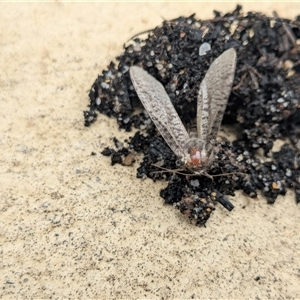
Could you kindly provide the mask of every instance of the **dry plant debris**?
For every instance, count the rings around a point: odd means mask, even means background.
[[[300,159],[299,155],[300,143],[300,15],[293,20],[281,19],[275,12],[271,18],[256,12],[242,13],[241,6],[237,6],[234,11],[223,15],[216,11],[214,19],[208,20],[198,20],[194,15],[163,22],[161,25],[150,31],[147,39],[134,38],[117,59],[117,64],[111,62],[94,83],[89,94],[90,101],[89,110],[84,112],[85,126],[90,126],[97,118],[97,111],[117,120],[118,126],[129,132],[133,127],[139,130],[124,142],[115,140],[115,148],[106,147],[101,153],[111,157],[111,164],[131,165],[134,160],[134,153],[144,153],[143,160],[137,171],[137,178],[148,177],[157,180],[164,179],[168,181],[168,186],[159,193],[166,203],[173,205],[190,218],[195,219],[197,225],[204,225],[215,208],[216,203],[220,203],[230,211],[234,207],[225,195],[234,195],[235,190],[243,190],[249,197],[256,198],[259,189],[271,205],[279,195],[285,195],[287,188],[294,188],[296,193],[296,203],[300,202]],[[159,134],[146,112],[137,113],[136,108],[142,108],[129,76],[129,67],[133,65],[140,66],[162,83],[183,123],[190,129],[194,126],[196,114],[196,101],[200,83],[213,60],[229,48],[235,48],[237,55],[237,62],[234,83],[222,124],[231,126],[237,133],[235,140],[231,143],[224,139],[219,139],[215,146],[216,157],[209,171],[210,175],[214,176],[213,180],[205,176],[190,176],[170,171],[178,168],[177,158]],[[289,143],[284,144],[278,152],[271,152],[274,142],[279,139],[286,139]],[[258,149],[263,149],[263,159],[257,155]]]

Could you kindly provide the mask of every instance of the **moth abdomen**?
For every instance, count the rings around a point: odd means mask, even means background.
[[[210,162],[212,155],[212,151],[210,151],[210,147],[208,150],[206,143],[202,140],[198,138],[190,138],[187,142],[186,147],[187,151],[184,164],[190,169],[193,169],[198,170],[207,168],[207,167],[210,163]]]
[[[189,150],[190,161],[189,164],[193,166],[200,166],[202,162],[203,158],[201,156],[201,150],[195,147],[194,147]]]

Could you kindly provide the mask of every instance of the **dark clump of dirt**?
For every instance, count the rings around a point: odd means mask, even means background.
[[[163,179],[168,180],[168,185],[160,194],[166,203],[174,205],[184,214],[196,220],[196,224],[204,226],[218,202],[230,211],[234,208],[225,195],[234,195],[235,190],[241,189],[252,198],[256,198],[258,189],[266,196],[268,203],[274,203],[278,195],[285,195],[287,188],[294,187],[296,194],[296,202],[300,202],[299,139],[300,127],[300,16],[293,20],[279,18],[274,12],[273,18],[254,12],[243,14],[239,5],[234,11],[223,15],[216,11],[214,19],[208,20],[198,20],[194,15],[167,21],[149,32],[148,37],[144,40],[137,38],[133,39],[122,55],[117,58],[118,64],[111,63],[95,81],[90,91],[90,109],[84,112],[85,125],[89,126],[96,120],[98,111],[117,120],[119,127],[129,131],[133,128],[140,130],[124,144],[115,140],[115,149],[105,148],[101,154],[111,156],[112,164],[119,163],[130,166],[134,161],[134,153],[142,152],[145,156],[137,171],[137,178],[149,177],[155,180]],[[163,84],[183,123],[189,127],[196,120],[196,102],[199,85],[212,61],[228,48],[235,48],[237,55],[237,63],[234,83],[222,124],[227,124],[236,129],[237,135],[235,140],[231,143],[223,139],[216,142],[216,157],[208,172],[213,178],[183,174],[175,171],[179,168],[177,158],[161,137],[146,113],[136,113],[136,107],[142,107],[129,77],[129,66],[139,65]],[[273,143],[279,139],[286,139],[287,143],[283,145],[279,152],[272,153]],[[205,55],[199,55],[199,48],[206,42],[212,47]],[[263,150],[258,157],[259,148]]]

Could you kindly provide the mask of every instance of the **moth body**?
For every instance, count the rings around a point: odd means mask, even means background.
[[[169,146],[181,161],[185,168],[194,173],[199,174],[204,174],[214,160],[214,153],[213,149],[216,136],[218,132],[226,108],[234,77],[236,62],[236,51],[232,48],[227,50],[223,53],[212,63],[199,87],[199,93],[197,99],[197,137],[191,137],[188,133],[181,121],[169,97],[161,83],[141,68],[136,66],[130,67],[130,76],[134,87],[138,96],[161,135]]]
[[[206,145],[205,141],[202,140],[198,138],[192,138],[188,140],[186,147],[187,151],[185,159],[182,164],[189,170],[195,173],[203,173],[211,164],[213,160],[214,154],[212,147],[209,147],[209,145]]]

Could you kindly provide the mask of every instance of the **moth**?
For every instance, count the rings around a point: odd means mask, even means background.
[[[160,133],[168,145],[180,160],[183,166],[189,171],[198,175],[207,174],[206,172],[214,160],[214,147],[217,134],[222,121],[232,87],[236,65],[236,52],[232,47],[224,52],[212,63],[200,85],[197,100],[197,135],[193,136],[188,133],[180,119],[171,101],[162,84],[153,77],[148,72],[137,66],[131,66],[129,71],[132,83],[140,100]]]

